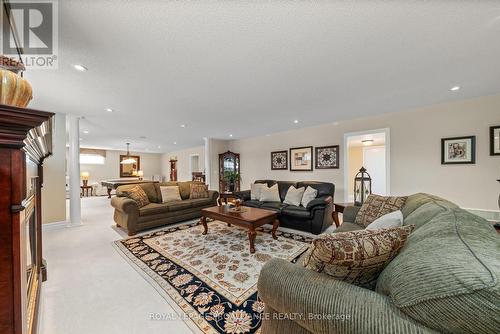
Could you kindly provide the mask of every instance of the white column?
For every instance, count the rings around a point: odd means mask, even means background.
[[[210,168],[211,162],[210,164],[211,160],[210,153],[211,155],[210,142],[210,138],[204,137],[204,141],[205,147],[204,151],[205,155],[205,173],[206,183],[209,187],[209,189],[211,189],[210,185],[211,181],[211,166]]]
[[[67,226],[77,226],[81,225],[81,210],[80,187],[80,165],[79,161],[80,155],[79,130],[79,117],[72,115],[68,115],[68,119],[69,149],[68,166],[69,182],[70,204],[70,218]]]

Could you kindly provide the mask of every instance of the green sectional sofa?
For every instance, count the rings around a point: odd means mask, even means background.
[[[336,334],[417,333],[492,333],[500,333],[500,238],[490,223],[483,219],[459,208],[455,204],[435,196],[422,193],[409,196],[403,209],[404,225],[415,224],[415,229],[399,254],[384,270],[379,277],[374,291],[359,287],[304,268],[299,263],[293,264],[280,259],[272,259],[262,269],[258,283],[259,296],[264,302],[268,313],[263,319],[262,334],[278,333],[297,334],[307,333]],[[364,228],[353,223],[359,208],[349,207],[344,212],[344,222],[336,231],[350,231]]]
[[[135,235],[137,232],[152,228],[201,217],[201,209],[209,207],[216,206],[219,193],[216,191],[209,190],[209,198],[190,199],[190,189],[191,181],[185,182],[145,183],[137,184],[144,190],[148,197],[150,203],[140,209],[135,201],[125,196],[124,192],[132,187],[136,186],[136,184],[119,186],[116,191],[116,196],[111,199],[111,204],[114,209],[114,220],[118,226],[123,228],[127,231],[129,236]],[[162,203],[162,198],[160,186],[179,186],[180,193],[182,200],[164,203]]]

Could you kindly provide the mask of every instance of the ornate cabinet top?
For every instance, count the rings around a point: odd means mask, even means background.
[[[30,109],[16,107],[4,105],[0,105],[0,147],[9,147],[23,149],[30,158],[36,162],[40,162],[52,153],[52,143],[53,113]]]

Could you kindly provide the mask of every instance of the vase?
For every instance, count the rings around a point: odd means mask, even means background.
[[[0,104],[1,104],[25,108],[32,98],[32,88],[29,82],[17,74],[25,69],[23,64],[17,61],[0,55]]]

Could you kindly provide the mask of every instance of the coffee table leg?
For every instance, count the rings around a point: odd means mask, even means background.
[[[256,235],[255,229],[252,226],[249,230],[248,234],[250,245],[250,253],[255,253],[255,248],[254,243]]]
[[[276,232],[279,226],[279,222],[280,223],[278,219],[276,219],[273,224],[272,233],[272,235],[273,239],[277,240],[278,239],[276,235]]]
[[[202,235],[206,235],[208,231],[208,227],[207,225],[206,218],[205,216],[201,216],[201,222],[204,228],[204,233],[203,231]]]

